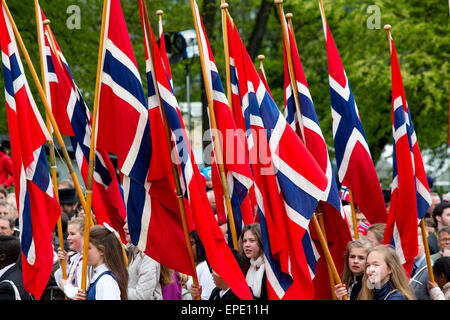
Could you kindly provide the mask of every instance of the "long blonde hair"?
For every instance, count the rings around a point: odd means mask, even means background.
[[[392,289],[396,289],[403,294],[406,300],[415,300],[415,297],[409,285],[409,281],[405,271],[394,249],[392,247],[381,245],[372,248],[368,250],[367,258],[372,252],[379,252],[383,254],[384,260],[387,266],[391,272],[389,282],[391,285]],[[358,300],[373,300],[374,297],[373,290],[369,289],[367,285],[368,277],[365,271],[362,282],[362,288],[359,294]]]
[[[173,276],[174,270],[171,269],[161,264],[160,267],[160,284],[161,286],[165,286],[170,284],[173,283]]]

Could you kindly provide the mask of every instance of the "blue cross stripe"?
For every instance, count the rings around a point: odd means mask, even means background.
[[[141,221],[146,200],[148,196],[147,182],[147,178],[152,152],[150,122],[147,120],[144,130],[135,161],[129,174],[129,186],[128,196],[126,204],[127,216],[129,224],[130,234],[131,240],[134,245],[138,244],[142,226]],[[129,92],[133,96],[148,110],[148,106],[143,87],[141,82],[128,67],[124,65],[118,60],[107,50],[105,54],[103,72],[110,75],[113,81]]]
[[[408,140],[410,154],[413,154],[412,136],[414,135],[414,129],[411,116],[408,108],[405,114],[402,103],[394,112],[394,129],[396,130],[402,126],[402,125],[406,125],[406,132]],[[418,219],[423,219],[430,205],[422,195],[418,192],[417,187],[417,182],[415,181],[416,196],[417,208]],[[395,137],[393,140],[393,178],[397,177],[398,173],[397,169],[396,154],[397,151]],[[408,116],[409,125],[406,121],[405,116]]]
[[[87,162],[89,161],[90,146],[85,146],[85,137],[87,136],[89,141],[91,132],[86,132],[86,126],[90,125],[90,121],[87,107],[78,88],[68,65],[64,64],[65,69],[68,71],[74,84],[77,96],[72,116],[70,120],[73,131],[74,131],[75,137],[69,137],[75,153],[78,148],[81,148],[82,153]],[[112,181],[112,179],[106,167],[101,162],[98,157],[96,152],[95,170],[100,176],[102,180],[102,184],[107,188]],[[47,55],[47,67],[48,73],[52,73],[55,74],[55,69],[50,55]]]
[[[302,215],[308,220],[311,218],[318,203],[318,199],[312,196],[299,187],[287,176],[278,169],[276,172],[277,179],[284,199],[287,204],[298,213]],[[260,106],[261,117],[265,127],[268,141],[270,140],[275,128],[278,118],[282,116],[274,102],[266,90],[265,94]]]
[[[12,69],[8,69],[4,63],[3,66],[3,71],[5,80],[4,81],[5,91],[12,97],[16,96],[15,95],[13,82],[20,76],[22,75],[17,59],[16,53],[13,53],[9,58],[10,64],[10,68]]]
[[[367,140],[363,128],[357,113],[356,114],[354,97],[349,83],[347,81],[347,85],[350,92],[348,102],[337,92],[331,87],[330,88],[331,108],[342,117],[334,137],[335,152],[338,169],[340,167],[344,154],[347,143],[354,128],[358,130],[367,142]]]
[[[266,220],[264,215],[258,205],[258,213],[261,232],[263,248],[264,253],[267,260],[271,268],[274,273],[280,287],[286,292],[289,288],[293,282],[293,278],[287,273],[284,273],[281,269],[281,265],[279,261],[273,258],[273,254],[270,245],[270,239]]]

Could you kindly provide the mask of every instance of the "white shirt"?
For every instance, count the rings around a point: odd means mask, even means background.
[[[60,281],[62,278],[62,271],[61,266],[55,273],[55,280],[58,286],[63,290],[65,294],[69,299],[73,299],[77,293],[79,288],[81,288],[82,268],[82,264],[83,258],[81,253],[78,252],[70,257],[70,263],[66,267],[67,279],[69,282],[62,289],[60,285]],[[87,282],[86,288],[88,288],[89,282],[86,276],[86,284]],[[88,265],[88,273],[90,267]]]
[[[98,281],[96,285],[96,293],[95,300],[121,300],[120,291],[119,285],[115,279],[109,274],[104,274]],[[96,281],[97,278],[104,272],[109,270],[105,263],[92,269],[90,282],[91,284]]]
[[[213,280],[211,273],[209,269],[206,261],[203,261],[196,266],[196,271],[198,279],[199,284],[202,288],[202,292],[201,297],[202,300],[209,300],[212,290],[216,287]],[[186,284],[186,287],[189,292],[190,288],[193,282],[193,281],[192,277],[189,277],[189,279]]]
[[[8,270],[15,265],[15,263],[11,263],[13,264],[8,265],[1,269],[0,270],[0,278],[2,277],[5,272],[6,274],[7,269]]]

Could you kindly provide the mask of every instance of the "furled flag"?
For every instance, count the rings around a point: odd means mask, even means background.
[[[320,127],[301,62],[293,32],[289,26],[287,26],[288,39],[284,43],[285,93],[285,116],[292,129],[296,131],[327,177],[327,187],[321,198],[321,209],[326,227],[325,230],[329,249],[339,274],[341,274],[345,263],[344,259],[347,243],[352,240],[345,218],[336,182],[327,150],[327,146]],[[316,246],[321,258],[317,260],[313,252],[314,243],[308,244],[308,236],[304,240],[304,247],[312,273],[316,275],[314,279],[316,287],[316,299],[331,299],[331,296],[327,263],[317,236],[312,229],[312,238],[316,240]],[[287,45],[290,49],[293,75],[289,70],[288,57],[286,50]],[[297,88],[298,105],[294,92]],[[319,265],[316,271],[316,261]]]
[[[165,69],[167,73],[170,82],[173,88],[173,82],[171,69],[167,53],[165,41],[163,28],[162,17],[160,16],[161,17],[158,22],[159,34],[159,48]]]
[[[63,135],[69,136],[76,156],[77,163],[86,186],[88,177],[91,130],[91,115],[73,78],[68,65],[49,26],[45,30],[43,23],[45,16],[42,10],[39,10],[38,28],[42,53],[43,53],[44,84],[46,89],[47,98],[50,104],[60,131]],[[122,242],[126,242],[123,227],[126,217],[126,212],[114,165],[112,163],[107,152],[96,150],[96,157],[93,184],[92,207],[98,224],[108,223],[120,234]]]
[[[418,221],[424,218],[431,202],[427,178],[408,106],[406,99],[399,65],[393,40],[389,33],[389,39],[391,55],[392,99],[393,143],[393,176],[391,201],[383,243],[393,244],[403,266],[409,276],[418,250]]]
[[[265,86],[268,93],[272,96],[267,80],[264,67],[262,61],[260,61],[259,74],[261,80]]]
[[[53,265],[52,233],[55,227],[61,211],[50,176],[45,152],[44,143],[51,138],[30,91],[20,57],[13,31],[12,21],[8,18],[4,2],[2,2],[0,21],[0,40],[1,44],[7,115],[13,165],[15,193],[19,216],[21,251],[22,269],[24,288],[39,300],[47,284]]]
[[[162,119],[156,104],[157,99],[149,93],[150,110],[149,109],[120,3],[118,0],[108,0],[106,6],[105,31],[103,41],[104,46],[101,61],[101,71],[99,92],[97,132],[97,149],[117,154],[118,164],[122,177],[128,226],[132,243],[147,254],[162,264],[186,274],[193,274],[193,269],[188,256],[174,189],[169,152],[164,143],[166,139],[163,128]]]
[[[309,221],[327,184],[325,175],[278,109],[259,76],[243,44],[236,27],[228,21],[228,31],[230,55],[233,59],[242,103],[241,111],[246,125],[248,146],[255,182],[255,188],[258,205],[259,221],[262,233],[269,295],[270,299],[313,299],[314,289],[303,249],[302,239],[309,225]]]
[[[147,35],[153,45],[153,60],[158,89],[162,103],[162,107],[167,117],[167,121],[170,129],[173,140],[175,142],[172,154],[179,166],[180,182],[183,194],[183,198],[189,225],[195,228],[204,246],[208,262],[212,269],[223,278],[230,288],[240,299],[251,300],[252,296],[251,292],[246,282],[245,278],[227,244],[215,218],[211,206],[208,201],[202,178],[195,162],[194,158],[181,115],[178,103],[172,89],[153,33]]]
[[[212,99],[217,128],[212,127],[212,115],[208,112],[210,125],[211,139],[218,139],[219,144],[223,155],[223,159],[217,159],[217,151],[214,143],[212,155],[214,159],[212,165],[219,169],[219,165],[218,161],[223,161],[224,170],[236,228],[237,237],[239,238],[243,226],[254,222],[250,203],[249,190],[253,184],[253,176],[250,168],[249,161],[242,142],[242,131],[238,131],[223,88],[221,81],[208,40],[199,16],[198,22],[200,39],[197,41],[201,43],[200,55],[203,57],[206,79],[205,90],[208,90]],[[224,198],[224,192],[220,179],[213,179],[214,190],[221,189],[215,195],[223,198],[216,197],[216,204]],[[213,174],[213,178],[218,176]],[[228,217],[231,212],[227,212]]]
[[[386,222],[387,212],[380,184],[375,169],[362,125],[360,119],[358,109],[355,101],[339,54],[321,7],[320,5],[327,50],[331,104],[331,109],[333,121],[332,125],[336,159],[338,168],[338,176],[341,183],[349,188],[353,194],[354,202],[367,218],[370,223],[382,223]]]

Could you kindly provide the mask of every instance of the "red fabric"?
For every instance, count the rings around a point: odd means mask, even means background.
[[[0,151],[0,186],[5,185],[3,186],[9,187],[13,184],[14,180],[13,173],[13,165],[11,156],[7,154]]]
[[[22,269],[24,288],[39,300],[48,282],[53,265],[53,250],[51,240],[51,236],[60,214],[60,207],[52,185],[43,147],[44,143],[50,138],[48,131],[34,101],[24,73],[22,73],[23,67],[20,57],[10,21],[6,16],[6,10],[3,3],[0,15],[0,40],[3,59],[3,71],[7,95],[6,104],[13,169],[14,182],[17,206],[21,228]],[[23,76],[23,82],[19,81],[13,85],[13,81]]]

